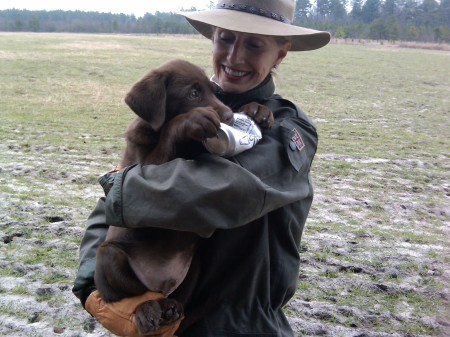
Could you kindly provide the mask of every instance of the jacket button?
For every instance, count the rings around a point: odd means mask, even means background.
[[[297,149],[297,148],[294,142],[295,141],[290,141],[289,146],[292,151],[298,150]]]

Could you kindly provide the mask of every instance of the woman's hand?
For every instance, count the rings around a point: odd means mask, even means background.
[[[135,312],[137,307],[149,301],[159,300],[164,297],[160,293],[148,292],[139,296],[123,299],[117,302],[107,303],[103,301],[98,291],[94,291],[88,296],[86,303],[86,309],[95,319],[101,323],[104,328],[118,336],[129,337],[175,337],[174,333],[178,328],[181,322],[181,318],[169,324],[160,326],[153,331],[145,334],[141,334],[136,324]]]

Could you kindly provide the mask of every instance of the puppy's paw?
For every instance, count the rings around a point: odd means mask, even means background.
[[[160,324],[162,325],[166,325],[171,323],[183,317],[184,315],[183,305],[174,299],[166,298],[159,301],[159,304],[161,308],[161,319]]]
[[[274,119],[273,112],[267,107],[261,104],[255,102],[251,102],[241,107],[239,111],[247,115],[253,119],[260,127],[270,129],[274,124]]]
[[[135,314],[135,320],[136,326],[140,334],[145,335],[150,333],[155,330],[159,328],[160,323],[162,316],[162,312],[160,304],[156,301],[151,300],[144,303],[137,307]]]

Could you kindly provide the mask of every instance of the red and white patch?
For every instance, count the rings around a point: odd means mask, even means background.
[[[305,144],[301,136],[298,131],[295,128],[291,131],[294,133],[291,139],[291,140],[295,146],[298,150],[299,151],[301,151],[305,146]]]

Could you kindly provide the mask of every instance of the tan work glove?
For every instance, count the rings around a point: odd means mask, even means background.
[[[174,334],[181,322],[182,318],[168,325],[161,326],[150,334],[143,335],[139,334],[135,324],[135,316],[134,312],[139,305],[150,300],[155,300],[162,299],[163,295],[161,293],[151,292],[147,292],[139,296],[123,299],[117,302],[109,303],[104,302],[101,297],[99,292],[96,290],[90,294],[86,301],[85,306],[86,310],[100,322],[104,328],[117,335],[123,337],[176,337]]]

